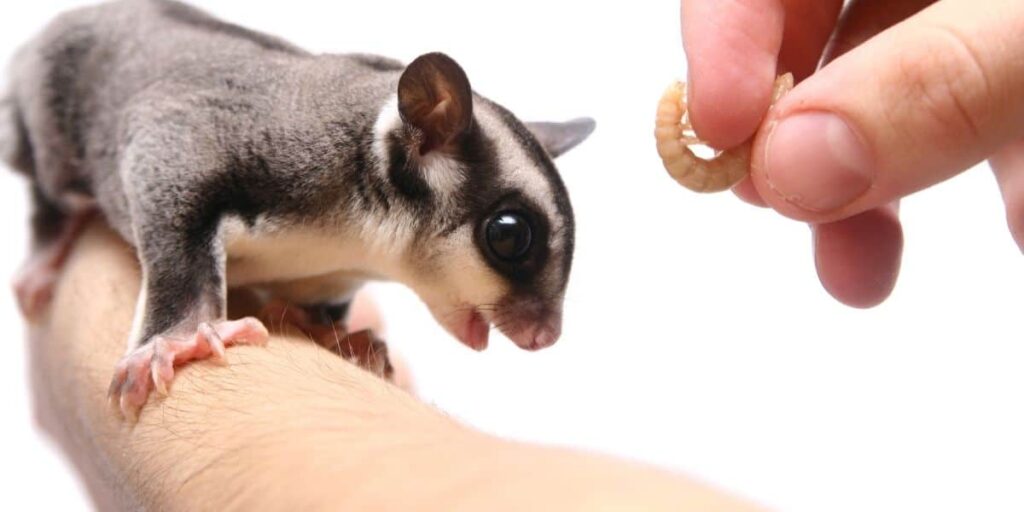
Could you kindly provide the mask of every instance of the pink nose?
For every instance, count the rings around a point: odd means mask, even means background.
[[[521,348],[533,351],[549,347],[557,341],[561,332],[561,313],[552,314],[531,326],[529,326],[516,333],[510,334],[509,338]]]
[[[545,328],[538,329],[534,336],[532,344],[528,347],[524,347],[532,350],[537,350],[551,346],[556,342],[560,334],[560,333],[551,328],[543,327]]]

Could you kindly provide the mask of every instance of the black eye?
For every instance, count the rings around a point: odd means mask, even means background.
[[[486,241],[494,255],[503,260],[514,261],[523,258],[530,249],[532,241],[532,232],[530,224],[524,216],[516,212],[500,212],[490,220],[486,227]]]

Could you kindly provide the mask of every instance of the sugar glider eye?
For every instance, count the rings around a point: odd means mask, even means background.
[[[533,239],[533,231],[527,218],[519,212],[511,211],[502,211],[493,216],[488,222],[486,226],[485,236],[488,247],[498,259],[508,262],[514,262],[522,259],[530,250]]]

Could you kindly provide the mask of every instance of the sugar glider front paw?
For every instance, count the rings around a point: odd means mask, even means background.
[[[108,397],[112,403],[116,402],[125,417],[133,419],[137,417],[139,409],[146,403],[150,390],[154,388],[165,396],[168,392],[168,386],[174,377],[174,368],[188,362],[210,358],[219,361],[225,361],[225,347],[233,345],[265,345],[270,335],[261,321],[251,316],[237,320],[226,320],[201,323],[196,332],[181,335],[169,334],[157,335],[125,355],[117,365],[108,392]]]

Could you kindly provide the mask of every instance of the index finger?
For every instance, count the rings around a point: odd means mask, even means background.
[[[681,5],[681,23],[684,47],[688,63],[687,102],[690,118],[699,137],[713,147],[725,149],[737,146],[753,134],[770,104],[771,85],[775,78],[777,60],[783,37],[785,10],[781,0],[682,0]]]
[[[727,149],[738,145],[751,136],[758,127],[769,106],[772,87],[776,75],[791,71],[798,82],[810,75],[816,68],[825,46],[832,33],[842,5],[842,0],[683,0],[681,13],[684,44],[689,64],[688,101],[690,116],[699,136],[713,147]]]

